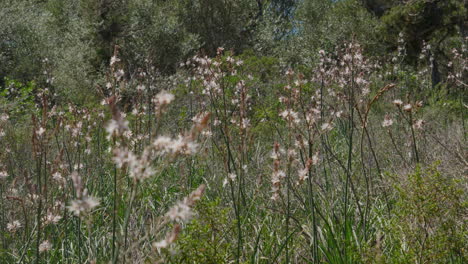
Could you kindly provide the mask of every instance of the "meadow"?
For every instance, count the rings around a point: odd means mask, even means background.
[[[434,46],[424,42],[414,66],[408,66],[407,60],[411,53],[405,33],[398,33],[396,50],[375,57],[355,36],[308,52],[313,60],[307,64],[291,64],[276,56],[220,47],[208,52],[201,50],[174,63],[170,74],[163,72],[148,58],[136,67],[131,60],[132,45],[113,43],[109,57],[101,66],[102,76],[59,64],[58,59],[39,57],[40,77],[24,80],[4,75],[0,91],[0,263],[431,263],[468,263],[467,204],[467,100],[468,38],[462,39],[448,51],[442,79],[434,85]]]

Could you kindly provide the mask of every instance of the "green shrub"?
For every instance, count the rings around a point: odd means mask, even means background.
[[[464,217],[467,212],[467,205],[463,190],[458,182],[441,174],[436,167],[436,165],[425,169],[417,167],[415,171],[399,182],[395,186],[398,196],[391,219],[388,223],[385,242],[388,251],[386,255],[387,263],[466,263],[467,259],[466,245],[467,227]]]
[[[178,250],[177,254],[172,258],[172,263],[225,263],[229,261],[230,252],[229,233],[229,229],[228,213],[229,209],[220,207],[220,200],[208,201],[204,199],[197,204],[196,211],[198,215],[184,230],[177,242]]]

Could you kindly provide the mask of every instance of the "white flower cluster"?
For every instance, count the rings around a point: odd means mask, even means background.
[[[69,205],[68,207],[69,211],[71,211],[74,215],[79,216],[89,213],[89,212],[100,204],[98,199],[94,197],[88,196],[86,196],[76,200],[71,201],[70,207]]]
[[[153,146],[159,154],[163,155],[166,154],[183,154],[188,155],[196,153],[198,145],[194,142],[188,137],[184,137],[180,134],[177,138],[173,139],[169,137],[165,136],[160,136],[153,141]]]
[[[52,248],[52,244],[47,240],[43,241],[39,246],[39,252],[44,252],[48,251]]]
[[[200,200],[203,194],[206,187],[204,184],[202,184],[188,196],[171,208],[169,210],[166,216],[170,220],[175,222],[182,223],[186,222],[192,218],[193,214],[192,208],[198,200]],[[166,235],[166,238],[160,241],[153,243],[153,247],[157,249],[165,248],[171,245],[177,238],[181,230],[181,226],[179,224],[175,224],[173,230]]]
[[[287,109],[285,110],[278,115],[284,119],[284,120],[289,122],[290,121],[297,124],[300,123],[300,120],[297,112],[296,112],[291,109]]]
[[[80,176],[79,176],[77,172],[73,172],[71,176],[76,193],[77,199],[73,200],[67,208],[72,213],[77,216],[83,216],[89,213],[96,207],[100,204],[99,199],[88,195],[86,188],[83,190],[82,180]]]
[[[21,223],[17,220],[16,220],[12,221],[13,222],[7,224],[7,230],[10,232],[15,232],[20,228],[22,227]]]

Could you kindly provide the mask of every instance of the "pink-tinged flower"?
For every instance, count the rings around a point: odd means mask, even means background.
[[[295,123],[299,123],[300,121],[298,114],[298,113],[290,109],[287,109],[285,110],[279,114],[280,116],[281,117],[287,121],[291,121]]]
[[[0,180],[5,179],[8,177],[8,173],[5,171],[0,171]]]
[[[173,242],[177,240],[178,236],[181,231],[181,226],[178,224],[176,224],[172,230],[171,232],[167,233],[166,238],[158,242],[154,242],[153,245],[158,251],[162,248],[166,248],[170,246]]]
[[[86,214],[96,207],[100,204],[98,199],[94,197],[88,196],[86,196],[81,199],[73,200],[68,208],[68,210],[77,216],[81,216]]]
[[[53,223],[51,224],[57,224],[62,218],[63,217],[59,215],[55,215],[51,213],[48,213],[47,215],[43,217],[43,223],[46,225]]]
[[[420,119],[416,121],[413,126],[415,129],[423,129],[423,126],[425,122],[423,121],[425,120]]]
[[[273,172],[271,181],[274,186],[278,186],[281,182],[281,179],[284,179],[286,176],[285,172],[281,170],[279,170],[274,172]]]
[[[106,128],[107,135],[108,141],[114,135],[118,136],[119,135],[123,135],[123,133],[129,129],[128,126],[128,121],[123,118],[123,116],[118,119],[120,120],[111,119],[107,125]]]
[[[15,220],[12,222],[7,224],[7,230],[10,232],[15,232],[20,228],[22,227],[21,223],[17,220]]]
[[[316,152],[312,157],[312,165],[317,165],[319,161],[319,152]]]
[[[382,126],[384,127],[388,127],[392,125],[393,124],[393,120],[391,119],[389,115],[386,115],[383,122],[382,121]]]
[[[185,198],[170,209],[166,215],[170,220],[178,222],[185,222],[189,220],[193,215],[193,213],[191,209],[195,204],[198,200],[200,200],[203,194],[206,187],[202,184],[187,197]]]
[[[235,173],[230,173],[229,172],[228,177],[230,180],[235,181],[235,180],[237,177]]]
[[[298,172],[299,178],[299,182],[303,182],[304,180],[308,179],[309,168],[303,168],[305,169],[300,169]]]
[[[198,145],[189,138],[179,135],[177,139],[172,139],[166,136],[159,136],[153,143],[154,148],[157,150],[160,155],[169,154],[181,154],[188,155],[196,153]]]
[[[39,252],[42,252],[49,251],[52,247],[51,243],[47,240],[43,241],[39,246]]]

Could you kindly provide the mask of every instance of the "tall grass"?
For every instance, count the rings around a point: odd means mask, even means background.
[[[128,73],[116,47],[108,69],[107,80],[97,91],[101,103],[91,102],[87,105],[57,103],[53,94],[47,88],[35,90],[29,107],[19,110],[19,106],[11,96],[1,108],[0,146],[6,151],[0,153],[1,241],[0,261],[7,263],[233,263],[462,263],[466,261],[466,227],[462,212],[466,212],[464,171],[466,167],[464,117],[441,124],[445,117],[433,113],[439,109],[437,104],[422,102],[426,96],[411,92],[398,56],[382,66],[367,56],[358,43],[348,43],[329,52],[320,51],[317,64],[304,73],[286,66],[279,75],[267,80],[249,63],[249,59],[219,48],[216,57],[197,55],[182,64],[177,74],[168,79],[157,75],[150,68]],[[459,74],[454,73],[445,85],[465,85]],[[424,83],[427,73],[422,71],[415,77],[418,85]],[[456,53],[457,65],[466,65],[466,56]],[[449,226],[440,222],[442,216],[448,220]]]

